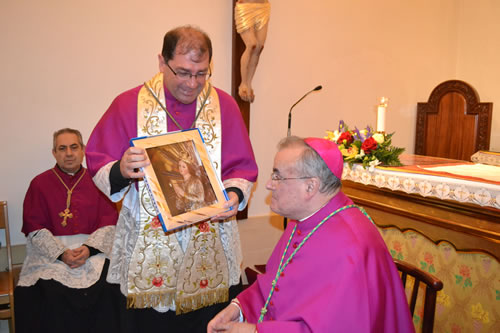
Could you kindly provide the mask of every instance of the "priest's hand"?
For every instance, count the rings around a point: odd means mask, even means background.
[[[238,196],[236,193],[232,192],[228,192],[228,194],[229,200],[225,202],[223,207],[227,209],[232,208],[231,210],[221,213],[211,218],[212,221],[223,220],[224,220],[231,217],[236,215],[238,211],[239,201]]]
[[[73,269],[81,266],[84,265],[90,254],[89,250],[87,246],[79,246],[81,247],[71,250],[73,249],[66,249],[61,258],[63,262]]]
[[[143,148],[135,147],[129,147],[124,153],[120,161],[120,171],[123,177],[127,179],[139,178],[143,178],[145,176],[144,172],[140,171],[140,168],[150,165],[150,162],[147,155],[145,150]]]
[[[231,303],[214,317],[208,324],[207,329],[207,333],[226,332],[228,327],[228,323],[238,322],[240,317],[240,308],[235,304]]]
[[[90,255],[90,252],[88,247],[84,245],[81,246],[75,249],[73,249],[74,259],[75,264],[79,267],[85,264]]]

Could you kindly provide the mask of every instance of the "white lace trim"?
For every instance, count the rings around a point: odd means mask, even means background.
[[[83,266],[73,269],[69,268],[65,263],[56,258],[63,253],[66,248],[74,248],[80,246],[88,240],[92,239],[92,244],[87,244],[100,250],[106,248],[111,238],[112,240],[115,226],[107,226],[96,230],[91,236],[82,234],[70,236],[54,236],[48,229],[43,229],[31,232],[28,236],[26,247],[27,251],[27,255],[22,268],[18,285],[23,286],[32,286],[40,279],[48,280],[53,279],[70,288],[87,288],[93,285],[100,277],[106,256],[102,253],[90,257]]]
[[[483,151],[479,151],[477,152],[471,156],[471,161],[477,163],[481,163],[485,164],[492,165],[500,166],[500,154],[491,152]]]
[[[111,190],[111,186],[109,178],[110,171],[112,167],[117,161],[112,161],[107,164],[100,169],[93,178],[95,185],[113,202],[118,202],[123,199],[128,190],[129,190],[130,186],[123,187],[119,192],[110,195]]]
[[[500,186],[492,184],[452,178],[420,174],[400,172],[380,169],[376,168],[372,171],[364,169],[361,165],[353,165],[352,170],[347,163],[344,163],[342,179],[349,180],[367,185],[372,185],[382,188],[388,188],[394,191],[397,190],[421,195],[425,197],[430,196],[443,199],[492,207],[496,208],[500,208]]]

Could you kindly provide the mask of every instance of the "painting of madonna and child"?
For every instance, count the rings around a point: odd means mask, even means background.
[[[227,198],[220,180],[213,166],[199,131],[195,129],[156,136],[133,139],[131,144],[145,149],[151,164],[144,169],[147,187],[152,198],[148,212],[153,211],[152,215],[159,214],[165,232],[193,223],[208,219],[226,210],[222,207]],[[143,204],[148,205],[148,201],[143,199]]]

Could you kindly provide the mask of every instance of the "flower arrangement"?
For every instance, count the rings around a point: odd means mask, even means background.
[[[361,130],[356,129],[350,130],[343,120],[340,120],[338,129],[334,131],[326,131],[327,135],[325,138],[336,143],[343,156],[344,161],[351,166],[355,163],[361,163],[365,169],[368,167],[372,168],[380,164],[392,166],[402,166],[398,156],[406,149],[392,146],[391,140],[394,133],[388,134],[376,132],[369,126]]]

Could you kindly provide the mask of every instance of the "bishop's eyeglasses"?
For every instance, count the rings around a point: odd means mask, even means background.
[[[211,72],[205,72],[193,74],[187,71],[174,71],[167,61],[164,62],[167,66],[177,78],[183,81],[187,81],[194,77],[196,81],[201,82],[203,82],[207,80],[211,77]]]
[[[276,172],[272,172],[271,175],[271,180],[276,182],[288,180],[297,179],[306,179],[315,178],[313,177],[308,176],[298,177],[283,177]]]

